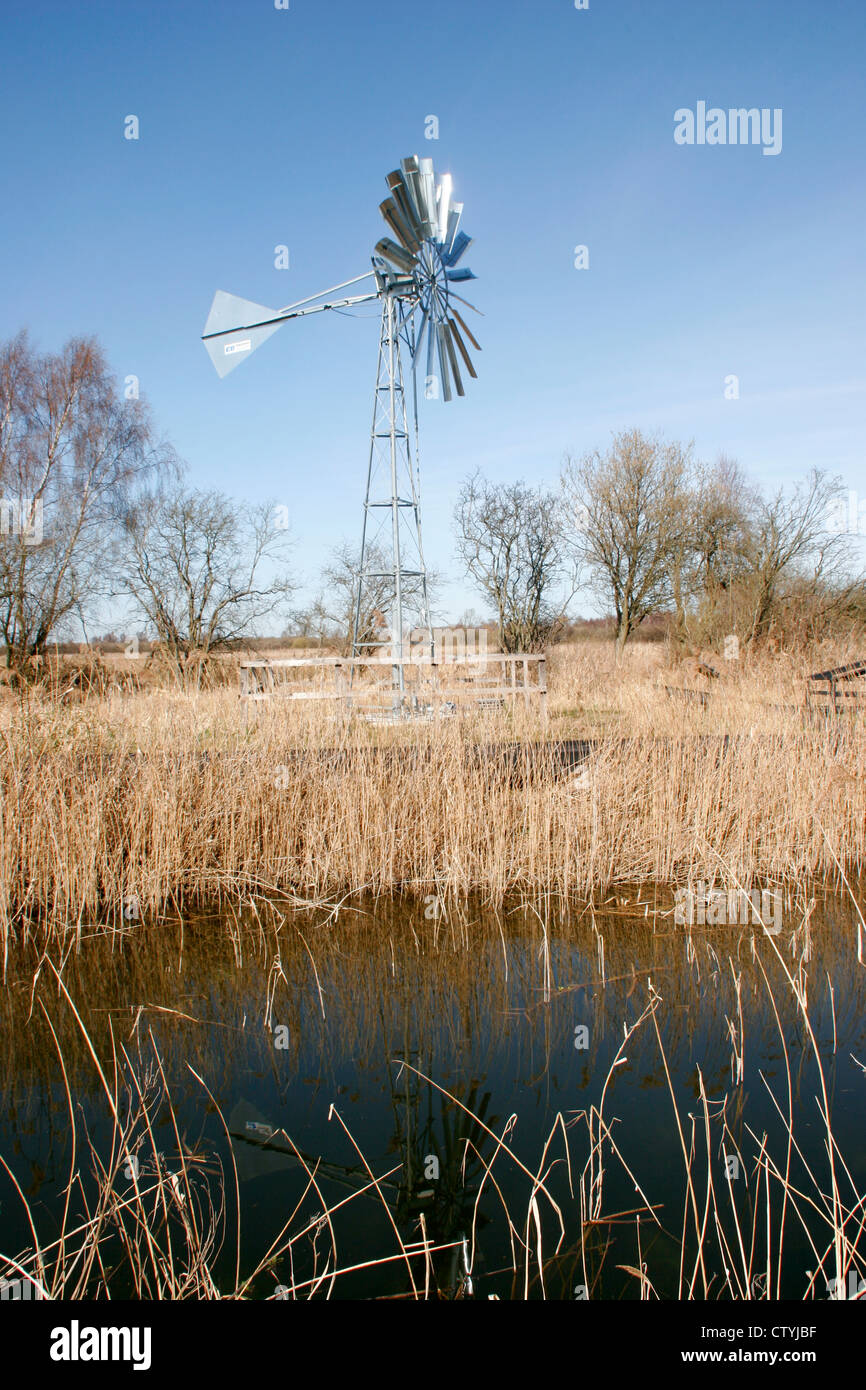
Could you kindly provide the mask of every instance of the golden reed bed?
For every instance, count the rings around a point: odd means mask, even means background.
[[[245,729],[237,696],[230,688],[196,696],[166,690],[89,700],[68,708],[34,698],[7,697],[0,713],[2,816],[0,820],[0,931],[38,922],[42,931],[137,919],[165,906],[258,892],[312,899],[357,892],[459,895],[476,892],[495,905],[511,894],[589,895],[614,883],[771,880],[775,882],[858,873],[866,864],[866,731],[862,717],[837,722],[804,716],[802,678],[810,663],[781,660],[723,674],[706,706],[672,698],[665,686],[696,682],[664,668],[659,648],[636,647],[618,669],[607,646],[587,644],[553,653],[549,723],[544,731],[521,711],[395,729],[343,724],[324,707],[276,706]],[[545,739],[594,739],[593,753],[579,770],[536,766],[530,775],[511,774],[501,760],[476,757],[473,747]]]

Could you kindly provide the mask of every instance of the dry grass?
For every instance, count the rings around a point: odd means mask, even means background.
[[[862,717],[837,724],[803,718],[802,677],[810,662],[779,661],[721,676],[706,707],[679,701],[664,691],[676,678],[663,668],[660,648],[637,646],[619,669],[608,646],[589,643],[553,653],[549,725],[543,731],[522,711],[395,729],[346,726],[320,706],[276,706],[245,729],[236,694],[226,689],[190,696],[165,690],[86,701],[74,710],[39,698],[8,698],[0,711],[3,801],[0,825],[0,929],[3,935],[83,929],[98,921],[132,920],[166,906],[264,892],[311,900],[360,891],[453,895],[479,892],[494,905],[510,894],[586,895],[615,883],[727,878],[792,882],[805,875],[830,878],[866,867],[866,733]],[[510,771],[501,759],[478,759],[476,745],[543,739],[597,738],[585,767],[564,775],[553,763]]]

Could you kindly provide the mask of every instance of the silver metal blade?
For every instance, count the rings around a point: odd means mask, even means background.
[[[205,346],[219,376],[223,378],[243,362],[280,327],[281,321],[277,311],[222,291],[216,291],[203,334],[216,336],[206,337]],[[261,322],[277,318],[276,322]]]
[[[454,241],[447,254],[442,257],[447,267],[452,267],[456,266],[473,242],[473,238],[469,237],[465,232],[459,232],[455,238]]]
[[[402,183],[410,206],[420,229],[425,219],[419,198],[418,182],[420,184],[420,174],[417,156],[412,156],[401,161],[401,173]]]
[[[415,201],[419,211],[419,223],[424,239],[436,237],[435,207],[431,211],[427,199],[427,193],[421,173],[410,172],[406,177],[414,193]]]
[[[477,374],[469,356],[468,351],[463,341],[453,317],[449,322],[452,337],[462,357],[469,374],[473,379],[477,379]]]
[[[482,350],[480,345],[470,329],[457,310],[453,306],[451,311],[455,319],[460,325],[471,343],[478,352]]]
[[[438,188],[437,196],[438,240],[444,246],[448,233],[448,225],[451,207],[452,180],[450,174],[445,174]]]
[[[399,212],[415,240],[419,245],[423,238],[419,214],[414,202],[414,198],[407,184],[403,175],[399,170],[389,174],[387,180]]]
[[[427,329],[429,321],[429,317],[426,312],[422,311],[420,328],[416,339],[414,351],[412,356],[413,370],[414,370],[420,357],[425,333]]]
[[[375,245],[375,252],[385,258],[399,269],[411,275],[415,266],[414,257],[389,238],[384,238]]]
[[[445,323],[442,330],[448,354],[448,358],[455,385],[459,396],[465,396],[465,392],[463,386],[454,349],[449,324]]]
[[[438,236],[438,214],[434,166],[432,158],[427,157],[420,160],[420,176],[427,218],[434,228],[432,235]]]
[[[447,233],[445,240],[445,249],[450,250],[458,231],[463,209],[463,203],[453,203],[449,213]]]
[[[482,311],[479,310],[462,296],[458,294],[452,288],[449,293],[449,301],[455,299],[471,309],[480,316],[485,316]]]
[[[452,398],[447,360],[447,354],[444,341],[445,328],[441,324],[436,326],[436,335],[438,351],[438,356],[443,393],[443,399],[448,403]]]
[[[427,364],[426,376],[428,381],[434,374],[434,350],[436,339],[435,325],[428,320],[428,341]]]
[[[417,157],[413,156],[402,161],[404,181],[417,216],[419,228],[424,238],[434,237],[436,233],[435,220],[435,207],[431,210],[427,203],[426,188]]]
[[[380,212],[398,240],[410,254],[414,255],[419,248],[419,243],[397,206],[396,202],[393,198],[383,201],[380,205]]]

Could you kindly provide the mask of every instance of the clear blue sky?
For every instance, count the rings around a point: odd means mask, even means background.
[[[423,404],[422,491],[427,562],[453,577],[445,601],[452,615],[476,600],[453,558],[451,515],[460,480],[477,465],[496,479],[554,483],[563,454],[605,444],[613,430],[633,424],[694,442],[699,455],[732,454],[769,487],[822,465],[865,495],[864,184],[865,0],[594,0],[581,12],[569,0],[376,0],[295,0],[283,11],[270,0],[6,1],[2,10],[2,334],[27,326],[41,347],[57,348],[73,333],[96,333],[119,377],[136,374],[157,418],[202,485],[289,505],[298,569],[311,582],[334,542],[359,537],[376,349],[377,320],[325,314],[287,325],[228,379],[219,381],[199,337],[216,287],[276,307],[368,270],[388,171],[406,154],[431,155],[465,202],[480,340],[479,377],[463,401]],[[783,109],[783,151],[767,157],[758,146],[679,146],[673,140],[675,110],[698,104]],[[290,247],[290,270],[274,269],[274,246]],[[574,269],[575,245],[589,246],[589,270]],[[439,141],[425,140],[425,116],[439,117]],[[740,400],[723,397],[728,374],[739,376]],[[140,140],[124,139],[124,118],[140,120]]]

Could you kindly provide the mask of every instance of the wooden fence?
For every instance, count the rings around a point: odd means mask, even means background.
[[[393,716],[395,695],[407,715],[434,717],[468,708],[497,708],[522,702],[528,711],[536,705],[543,720],[547,715],[546,655],[538,653],[512,654],[483,652],[469,657],[414,655],[397,664],[391,657],[329,657],[247,661],[240,664],[240,695],[247,715],[251,706],[279,701],[333,701],[371,715]],[[398,693],[393,684],[393,667],[402,666],[404,691]]]
[[[807,686],[807,702],[810,707],[838,715],[845,712],[866,711],[866,661],[859,661],[847,665],[811,674]]]

